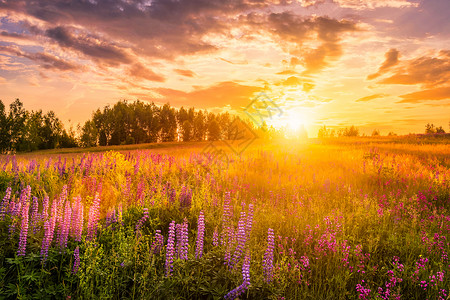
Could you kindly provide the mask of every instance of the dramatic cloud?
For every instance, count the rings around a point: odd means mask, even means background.
[[[400,84],[409,85],[420,84],[426,87],[434,87],[450,83],[450,55],[448,50],[444,50],[439,52],[437,57],[424,56],[417,58],[401,62],[400,66],[395,71],[393,75],[380,81],[379,83],[386,84]]]
[[[28,53],[24,52],[17,47],[9,46],[0,46],[0,53],[4,53],[9,55],[13,55],[19,57],[23,57],[39,63],[45,69],[55,70],[62,71],[81,71],[82,67],[73,63],[64,60],[52,55],[45,53]]]
[[[339,58],[342,54],[342,48],[340,42],[342,35],[349,32],[354,32],[359,30],[354,22],[349,20],[337,20],[325,16],[317,17],[303,17],[290,12],[286,11],[281,13],[271,13],[268,16],[254,13],[247,15],[245,22],[258,30],[265,30],[271,33],[278,39],[281,39],[281,43],[290,43],[296,46],[288,49],[291,53],[299,56],[291,59],[291,65],[297,65],[302,64],[305,68],[304,74],[316,73],[328,66],[330,62]],[[320,41],[320,45],[314,48],[305,46],[305,41],[316,40]]]
[[[399,51],[395,49],[390,49],[389,51],[385,53],[385,60],[379,68],[377,72],[373,74],[368,75],[367,79],[371,80],[376,78],[387,72],[390,68],[398,64]]]
[[[0,73],[2,85],[0,97],[9,101],[17,98],[51,107],[65,120],[69,118],[84,122],[90,115],[92,109],[119,99],[133,99],[137,96],[144,100],[203,108],[225,109],[245,107],[255,94],[262,90],[269,91],[274,99],[290,103],[292,115],[296,108],[313,122],[339,112],[331,122],[349,124],[368,123],[372,117],[378,122],[387,116],[375,113],[382,110],[384,101],[370,101],[390,95],[400,95],[400,102],[417,104],[409,106],[392,102],[392,110],[399,114],[398,118],[405,117],[404,107],[412,107],[408,112],[444,119],[450,114],[449,108],[434,108],[428,103],[444,103],[436,100],[446,99],[450,80],[450,50],[433,51],[447,48],[450,41],[449,1],[440,0],[199,0],[0,0]],[[57,109],[62,95],[72,103],[86,103],[85,108],[76,113]],[[378,65],[369,70],[368,60],[377,57]],[[355,101],[359,103],[357,113],[352,107]],[[369,89],[377,91],[362,98]],[[350,95],[360,95],[360,99],[352,99]],[[334,99],[327,103],[320,99]]]
[[[363,97],[356,100],[356,102],[366,102],[374,99],[386,97],[388,95],[379,93],[377,94],[375,94]]]
[[[132,58],[122,49],[115,45],[102,40],[98,37],[86,34],[74,35],[69,28],[59,26],[57,27],[46,30],[46,35],[56,41],[62,48],[69,48],[79,52],[91,58],[95,61],[101,62],[110,65],[115,65],[123,63],[127,64],[132,62]]]
[[[230,81],[225,82],[221,82],[208,87],[198,87],[192,91],[188,92],[173,89],[159,88],[154,90],[161,95],[165,101],[174,101],[181,104],[186,104],[201,108],[207,108],[212,106],[219,107],[229,106],[234,109],[239,109],[248,105],[255,93],[261,91],[261,87],[254,86],[242,85],[238,83]],[[161,102],[161,98],[157,100]]]
[[[147,68],[143,65],[139,63],[135,63],[134,66],[133,64],[127,73],[135,78],[145,79],[146,80],[160,82],[164,82],[165,78],[163,76],[159,75]]]
[[[439,100],[450,99],[450,87],[439,87],[441,88],[430,89],[411,93],[399,96],[400,97],[404,99],[400,101],[397,102],[400,103],[416,103],[421,102],[427,100]]]

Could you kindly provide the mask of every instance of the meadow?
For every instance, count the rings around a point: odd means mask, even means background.
[[[368,139],[356,138],[321,142],[299,143],[291,141],[264,143],[257,140],[239,156],[229,154],[226,162],[218,156],[202,153],[205,143],[193,143],[183,147],[175,144],[163,148],[143,149],[123,149],[86,153],[39,153],[0,156],[0,298],[11,299],[405,299],[449,299],[450,275],[449,251],[450,225],[450,148],[448,143],[403,143],[394,139]]]

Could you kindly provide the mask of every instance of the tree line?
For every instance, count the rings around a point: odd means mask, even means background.
[[[21,100],[17,99],[9,105],[9,112],[6,111],[5,106],[0,99],[0,153],[10,152],[73,147],[86,147],[178,141],[230,140],[258,136],[262,130],[254,127],[252,123],[228,113],[214,113],[203,110],[182,107],[177,109],[167,104],[159,107],[153,103],[146,103],[138,100],[133,102],[123,100],[93,112],[92,117],[82,125],[78,125],[76,130],[71,129],[65,130],[63,124],[52,110],[44,114],[42,110],[36,111],[26,111]]]
[[[76,147],[77,143],[74,132],[65,130],[62,122],[57,117],[52,110],[44,114],[42,110],[34,111],[27,111],[20,100],[17,99],[9,105],[9,112],[7,112],[5,106],[0,99],[0,153],[20,151],[29,151],[45,149],[51,149],[59,147]]]

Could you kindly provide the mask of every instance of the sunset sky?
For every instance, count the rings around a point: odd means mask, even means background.
[[[148,0],[142,1],[114,0],[42,1],[0,0],[0,99],[7,105],[18,97],[28,110],[54,110],[66,125],[86,122],[93,110],[123,99],[148,101],[163,104],[169,102],[172,106],[204,108],[217,112],[241,113],[255,95],[263,90],[283,111],[281,118],[267,121],[276,126],[291,123],[304,123],[310,136],[315,136],[321,124],[336,128],[354,124],[369,135],[375,127],[385,134],[391,131],[401,134],[424,131],[426,122],[431,122],[449,131],[450,107],[450,0],[409,1],[405,0],[307,0],[303,1],[277,0]]]

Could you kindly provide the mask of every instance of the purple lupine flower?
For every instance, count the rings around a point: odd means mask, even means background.
[[[268,228],[268,243],[267,248],[264,255],[263,264],[263,270],[265,281],[268,282],[272,281],[273,275],[273,261],[274,241],[274,232],[272,228]]]
[[[48,215],[49,201],[49,197],[46,195],[45,197],[44,195],[43,203],[42,216],[41,216],[45,223],[46,219],[47,221]]]
[[[72,214],[71,205],[69,201],[66,201],[65,205],[65,209],[63,222],[61,228],[61,232],[59,241],[59,245],[61,250],[65,249],[67,247],[67,243],[69,232],[71,226],[71,222]]]
[[[189,245],[188,238],[188,225],[187,218],[184,218],[184,220],[182,224],[181,225],[181,239],[182,243],[181,244],[181,248],[180,259],[185,260],[189,259],[188,258],[188,249]]]
[[[150,249],[151,253],[153,254],[160,253],[164,245],[164,238],[162,234],[161,235],[161,230],[156,230],[155,237]]]
[[[62,189],[62,191],[57,202],[57,208],[56,223],[58,227],[57,234],[57,241],[61,241],[61,236],[63,232],[64,224],[64,206],[67,199],[67,187],[65,184]]]
[[[95,194],[94,200],[89,210],[89,215],[87,231],[87,239],[90,240],[94,239],[97,233],[99,217],[100,201],[100,197],[98,193]]]
[[[0,206],[0,221],[4,220],[4,219],[9,207],[11,195],[11,187],[7,187],[5,195]]]
[[[169,235],[167,243],[166,251],[165,272],[165,276],[168,277],[170,276],[173,269],[173,264],[175,252],[175,221],[172,221],[169,226]]]
[[[42,258],[42,263],[44,264],[47,258],[49,248],[53,239],[54,231],[56,225],[57,213],[57,203],[55,200],[52,204],[51,210],[51,214],[50,218],[45,221],[44,226],[44,237],[42,242],[41,251],[40,253]]]
[[[28,231],[29,208],[30,206],[29,202],[28,202],[23,205],[21,216],[22,220],[21,224],[21,228],[19,241],[18,256],[25,256],[26,252],[27,237]]]
[[[231,263],[231,267],[233,267],[237,264],[241,257],[243,251],[245,247],[246,239],[246,218],[246,214],[245,212],[241,212],[241,214],[240,218],[238,222],[238,231],[237,235],[238,243],[234,253],[233,256]]]
[[[198,219],[198,227],[197,234],[196,247],[195,258],[201,258],[203,253],[204,238],[205,224],[203,211],[200,211],[200,213]]]
[[[235,299],[244,293],[248,288],[250,284],[250,255],[248,251],[245,256],[244,261],[242,268],[243,283],[234,289],[229,292],[229,293],[225,295],[225,299]]]
[[[75,200],[72,204],[72,214],[71,227],[70,234],[76,241],[81,242],[83,226],[84,217],[83,212],[84,214],[84,208],[81,202],[81,197],[77,196],[79,197],[74,197],[74,201]]]
[[[14,202],[9,203],[11,208],[11,203],[15,204],[14,205],[13,208],[11,212],[11,216],[13,217],[13,222],[9,225],[9,236],[11,239],[14,234],[17,224],[18,220],[14,217],[18,217],[19,215],[23,214],[23,209],[28,203],[29,205],[29,199],[31,192],[31,188],[32,187],[28,186],[24,189],[22,189],[19,199],[14,203]],[[27,217],[27,230],[28,228],[28,215]]]
[[[142,206],[144,206],[144,201],[145,195],[144,191],[145,189],[145,185],[144,181],[140,181],[137,187],[136,196],[136,203],[138,203]]]
[[[224,264],[228,266],[230,269],[232,266],[231,255],[231,251],[235,243],[235,237],[234,228],[230,226],[229,225],[226,229],[226,234],[227,240],[225,243],[225,247],[226,249],[224,257]]]
[[[179,224],[176,224],[176,237],[177,245],[176,247],[177,257],[181,259],[182,260],[187,260],[188,258],[188,225],[187,220],[185,217],[183,223]]]
[[[213,235],[213,246],[218,246],[218,230],[216,225]]]
[[[74,251],[74,261],[72,273],[75,274],[77,273],[80,265],[79,247],[80,246],[77,246]]]
[[[37,197],[33,197],[33,199],[31,211],[31,222],[33,234],[35,234],[38,232],[39,228],[38,224],[40,219],[40,215],[38,212],[39,205]]]
[[[139,231],[145,222],[146,221],[148,220],[149,216],[148,212],[148,208],[144,208],[143,211],[143,217],[139,220],[138,221],[136,225],[136,231]]]
[[[191,206],[192,198],[192,192],[190,188],[185,186],[183,186],[179,197],[180,206],[183,208],[188,208]]]

